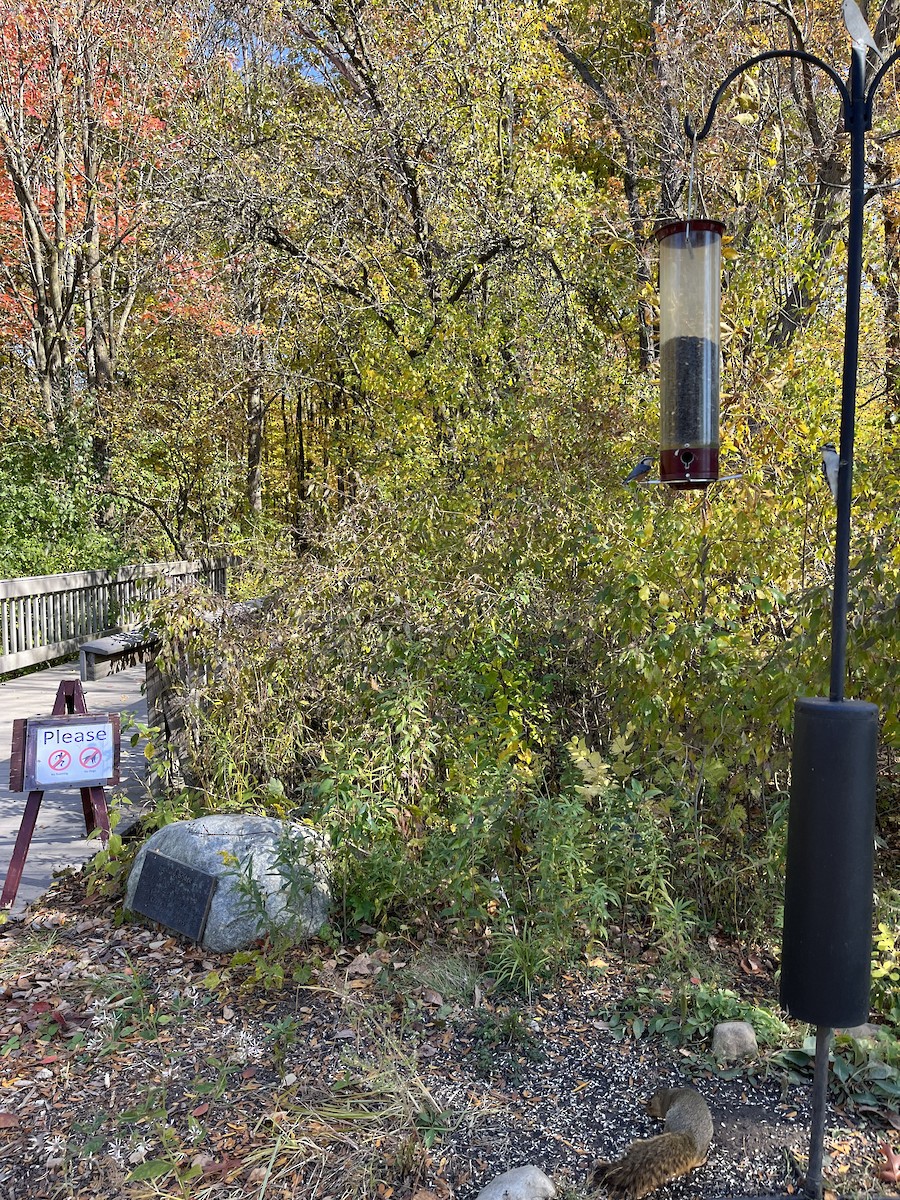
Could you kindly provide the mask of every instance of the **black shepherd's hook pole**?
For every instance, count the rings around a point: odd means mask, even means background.
[[[708,135],[723,93],[741,73],[764,61],[782,58],[799,59],[827,73],[842,99],[843,124],[850,141],[850,202],[847,247],[847,272],[839,463],[837,492],[829,699],[836,708],[844,704],[848,616],[851,507],[859,337],[865,186],[865,134],[871,127],[873,98],[886,72],[900,57],[900,50],[889,57],[875,75],[867,92],[865,85],[866,51],[854,44],[851,57],[849,89],[834,68],[813,55],[794,49],[771,51],[755,56],[734,69],[717,89],[701,130],[695,131],[689,119],[685,119],[685,132],[691,141],[704,139]],[[813,1081],[809,1163],[805,1183],[805,1194],[813,1200],[821,1200],[829,1054],[833,1031],[831,1027],[817,1024],[815,1072]]]
[[[832,619],[832,636],[829,698],[834,701],[843,701],[846,668],[851,502],[859,338],[865,172],[865,133],[871,126],[871,99],[866,99],[864,85],[865,60],[863,51],[854,47],[851,62],[849,103],[844,103],[844,125],[850,139],[850,201],[847,254],[846,306],[838,483]]]

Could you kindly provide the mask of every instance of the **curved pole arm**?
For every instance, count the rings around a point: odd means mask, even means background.
[[[690,140],[702,141],[708,134],[716,114],[718,105],[724,93],[733,81],[745,71],[765,61],[782,58],[793,58],[810,64],[821,69],[832,79],[840,94],[846,113],[851,103],[850,95],[842,79],[834,69],[819,58],[804,51],[789,49],[764,52],[744,62],[728,74],[717,90],[710,105],[704,125],[699,132],[695,132],[689,117],[685,116],[684,127],[686,136]],[[898,56],[899,52],[887,60],[876,76],[869,94],[870,98],[877,83],[887,68]]]
[[[870,125],[871,107],[875,93],[880,85],[881,81],[890,67],[900,60],[900,49],[892,53],[882,64],[874,76],[870,85],[865,99],[867,120],[867,127]]]

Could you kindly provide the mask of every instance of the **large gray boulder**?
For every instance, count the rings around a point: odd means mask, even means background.
[[[298,940],[316,934],[329,917],[330,897],[327,868],[327,842],[323,835],[304,825],[251,815],[221,814],[168,824],[155,832],[139,850],[127,882],[125,909],[131,909],[146,855],[150,850],[214,876],[217,881],[200,945],[213,952],[232,952],[249,946],[272,928],[286,932]]]

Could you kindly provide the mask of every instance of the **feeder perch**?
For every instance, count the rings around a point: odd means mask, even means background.
[[[659,277],[660,303],[660,405],[661,416],[660,481],[676,489],[704,488],[719,479],[720,303],[721,299],[721,239],[725,227],[721,222],[706,220],[682,220],[664,223],[656,232],[660,248]]]

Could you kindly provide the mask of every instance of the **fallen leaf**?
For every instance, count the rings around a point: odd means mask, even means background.
[[[7,1112],[0,1112],[0,1129],[7,1129],[19,1127],[19,1118],[15,1113]]]
[[[888,1143],[881,1143],[879,1149],[887,1161],[887,1165],[878,1171],[878,1178],[882,1181],[894,1183],[900,1181],[900,1154],[894,1152]]]
[[[370,975],[378,969],[378,965],[369,954],[362,952],[357,955],[346,968],[347,975]]]
[[[207,1178],[218,1175],[223,1177],[239,1169],[243,1166],[243,1160],[236,1158],[226,1156],[221,1162],[212,1162],[203,1168],[203,1177]]]

